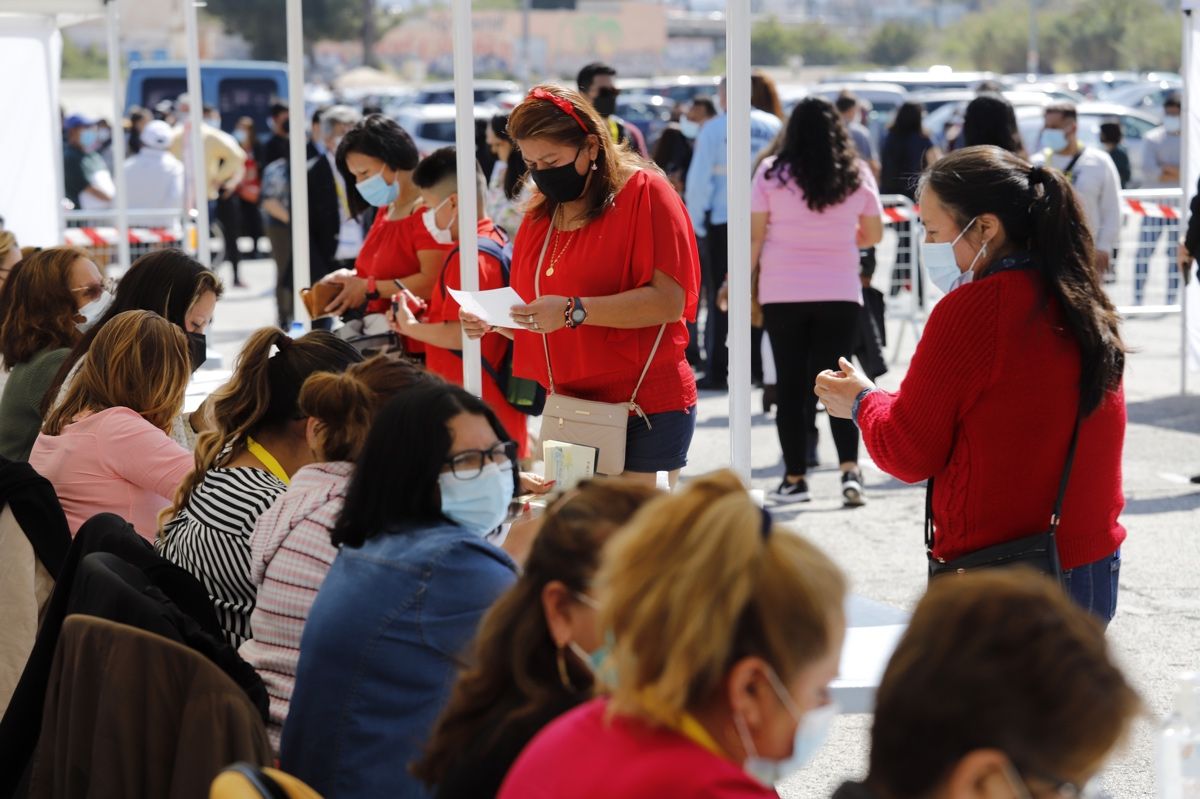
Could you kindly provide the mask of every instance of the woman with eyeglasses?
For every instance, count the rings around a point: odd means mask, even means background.
[[[518,565],[487,537],[504,521],[516,482],[513,445],[490,407],[458,386],[435,383],[413,387],[389,403],[375,420],[355,470],[331,541],[341,548],[311,608],[301,642],[296,682],[283,732],[281,754],[283,768],[326,796],[353,797],[427,797],[424,787],[408,770],[419,756],[448,697],[454,674],[482,616],[516,580]]]
[[[136,260],[114,289],[103,295],[96,293],[100,284],[94,283],[87,289],[97,297],[97,306],[83,333],[59,368],[45,397],[40,401],[44,416],[61,402],[101,330],[120,313],[131,310],[147,310],[159,314],[181,329],[187,338],[191,371],[198,369],[206,359],[207,347],[206,333],[213,320],[217,304],[223,293],[223,286],[215,274],[183,251],[173,248],[150,253]],[[170,434],[176,442],[189,449],[194,449],[200,425],[195,414],[185,416],[181,412],[172,423]]]
[[[440,717],[423,757],[412,771],[442,799],[495,796],[510,766],[527,743],[549,722],[592,697],[594,653],[603,653],[603,641],[597,622],[597,601],[592,595],[592,585],[605,543],[659,491],[625,479],[592,480],[559,498],[539,520],[540,529],[519,581],[484,616],[469,662],[460,673],[445,712]]]
[[[13,461],[27,461],[42,422],[41,403],[56,374],[80,336],[98,317],[111,299],[99,268],[79,248],[61,247],[43,250],[27,259],[11,272],[0,300],[0,348],[5,370],[11,373],[0,399],[0,456]]]
[[[876,696],[868,776],[863,783],[846,783],[833,795],[837,799],[1075,799],[1129,732],[1131,723],[1142,710],[1140,699],[1115,662],[1101,626],[1051,581],[1014,571],[994,571],[935,581],[917,607],[883,677]]]

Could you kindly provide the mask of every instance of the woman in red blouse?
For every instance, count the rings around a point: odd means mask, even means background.
[[[935,305],[899,393],[880,392],[843,359],[841,372],[824,372],[817,379],[817,393],[833,416],[855,419],[876,465],[908,483],[936,477],[932,508],[936,531],[932,557],[944,561],[1048,529],[1077,417],[1081,419],[1077,448],[1056,539],[1065,586],[1077,602],[1107,623],[1115,613],[1121,544],[1126,534],[1118,519],[1124,505],[1121,470],[1126,413],[1122,384],[1126,350],[1120,335],[1119,318],[1093,267],[1093,240],[1068,178],[1057,170],[1035,167],[996,146],[963,148],[936,163],[922,180],[920,195],[921,217],[927,233],[921,259],[933,282],[950,293]]]
[[[549,387],[544,336],[557,391],[570,397],[610,403],[629,403],[663,324],[666,328],[636,398],[647,419],[631,413],[624,474],[650,482],[664,470],[673,484],[685,463],[695,424],[696,385],[685,352],[688,340],[687,321],[695,319],[699,281],[698,256],[689,217],[677,193],[657,168],[611,140],[605,125],[588,101],[577,92],[552,86],[539,86],[509,115],[508,130],[522,154],[537,187],[514,245],[511,285],[529,304],[514,306],[512,316],[521,329],[514,332],[514,372]],[[488,330],[476,317],[464,316],[464,327],[476,338]]]
[[[352,214],[359,215],[371,205],[379,210],[355,263],[355,270],[338,270],[321,281],[341,285],[342,291],[325,310],[338,315],[367,304],[367,313],[385,313],[388,309],[390,296],[406,288],[421,299],[428,299],[450,245],[434,241],[422,222],[423,207],[419,190],[413,185],[411,177],[419,159],[418,151],[410,136],[400,125],[383,115],[375,114],[364,119],[345,135],[336,155],[336,163],[347,183],[355,183],[357,190],[348,196]]]

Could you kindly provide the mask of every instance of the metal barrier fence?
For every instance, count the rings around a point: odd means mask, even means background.
[[[194,213],[156,209],[129,209],[128,214],[130,250],[131,261],[150,252],[168,248],[180,248],[194,255],[197,249]],[[129,266],[118,264],[118,241],[117,214],[115,210],[71,210],[63,212],[67,226],[63,232],[63,243],[84,249],[100,268]],[[224,240],[219,234],[211,237],[212,264],[220,264],[224,259]]]
[[[887,318],[900,321],[899,331],[892,343],[892,362],[896,363],[905,339],[910,332],[917,339],[925,316],[925,292],[922,281],[914,280],[914,275],[921,275],[918,261],[917,234],[920,224],[916,206],[911,199],[903,195],[883,195],[881,199],[883,206],[884,238],[875,249],[876,265],[874,285],[885,293]]]

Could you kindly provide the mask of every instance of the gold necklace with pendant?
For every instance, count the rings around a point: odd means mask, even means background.
[[[570,235],[564,236],[562,231],[556,226],[556,219],[552,219],[551,224],[555,226],[552,243],[550,263],[544,274],[551,277],[554,274],[557,263],[566,252],[570,243],[574,237]],[[559,247],[560,240],[562,243],[561,251]],[[559,215],[556,212],[555,217]],[[568,232],[573,234],[573,231]]]

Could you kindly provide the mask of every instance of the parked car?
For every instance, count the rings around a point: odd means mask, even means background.
[[[392,116],[409,133],[423,158],[441,147],[454,146],[456,142],[456,107],[450,103],[429,105],[408,105]],[[491,118],[497,111],[496,107],[488,105],[476,105],[474,110],[476,135],[476,154],[485,175],[490,175],[495,159],[486,144],[486,130]]]
[[[1101,100],[1141,110],[1161,120],[1161,111],[1164,100],[1171,94],[1179,94],[1182,90],[1182,80],[1163,78],[1158,80],[1132,84],[1109,90],[1101,94]]]
[[[627,122],[636,126],[644,136],[648,147],[653,148],[663,130],[670,122],[673,103],[668,99],[660,95],[650,94],[631,94],[623,93],[617,98],[616,114]]]
[[[635,78],[618,80],[618,85],[623,92],[642,95],[657,95],[667,99],[670,106],[682,103],[687,103],[700,96],[716,97],[721,76],[699,76],[679,75],[681,76],[644,79]]]
[[[489,104],[498,96],[520,91],[520,86],[514,82],[505,80],[474,80],[473,85],[474,101],[476,105]],[[452,82],[428,84],[421,88],[411,100],[411,104],[418,105],[451,105],[455,104],[454,86]]]
[[[909,92],[944,89],[974,89],[980,84],[986,81],[994,81],[1006,86],[1008,82],[1003,76],[988,72],[956,72],[946,67],[934,67],[926,71],[879,71],[844,74],[829,79],[824,83],[884,83],[901,86],[904,90]]]
[[[949,148],[944,133],[954,121],[962,122],[968,104],[978,95],[974,92],[957,91],[953,92],[915,92],[908,97],[909,101],[921,103],[927,110],[926,127],[934,140],[943,151]],[[1015,108],[1028,107],[1042,108],[1057,101],[1055,97],[1045,93],[1035,91],[1015,90],[1001,93]]]
[[[288,97],[288,80],[287,67],[284,63],[261,61],[211,61],[202,63],[200,73],[203,103],[212,105],[220,111],[223,130],[231,133],[240,117],[249,116],[255,121],[256,130],[270,136],[269,115],[270,105],[277,100],[286,101]],[[186,66],[183,62],[135,62],[130,68],[126,93],[126,113],[134,105],[152,109],[164,100],[174,101],[187,91]]]

